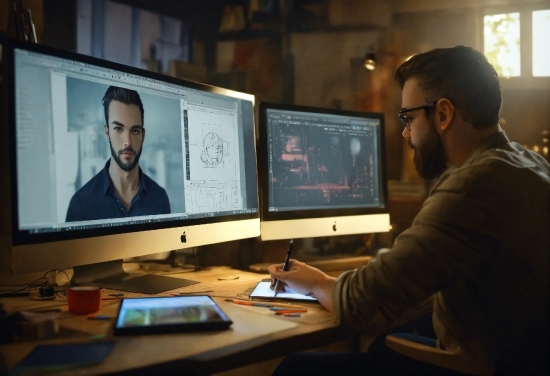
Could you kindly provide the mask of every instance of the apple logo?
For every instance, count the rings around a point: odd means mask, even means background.
[[[181,242],[182,243],[186,243],[187,239],[185,232],[186,231],[184,231],[180,238]]]
[[[337,227],[335,222],[332,227],[333,231],[336,232],[337,231]]]

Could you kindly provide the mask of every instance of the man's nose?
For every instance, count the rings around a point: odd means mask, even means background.
[[[405,138],[410,138],[411,136],[409,130],[406,128],[404,128],[402,132],[402,136]]]
[[[131,140],[131,136],[130,132],[125,132],[124,135],[124,146],[127,147],[131,146],[132,144]]]

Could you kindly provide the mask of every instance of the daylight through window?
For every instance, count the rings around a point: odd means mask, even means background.
[[[550,76],[550,44],[549,40],[550,32],[550,10],[540,10],[532,12],[533,38],[533,76],[537,77]]]
[[[484,17],[484,51],[489,61],[495,68],[499,76],[506,77],[515,77],[520,76],[521,71],[520,58],[520,13],[511,13],[492,15],[488,15]]]

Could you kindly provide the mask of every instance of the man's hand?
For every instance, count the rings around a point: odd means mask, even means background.
[[[333,312],[331,293],[332,295],[332,289],[335,283],[336,279],[329,276],[320,270],[297,260],[291,258],[287,271],[282,271],[283,264],[275,264],[268,267],[268,271],[271,276],[271,289],[274,289],[274,280],[278,279],[293,290],[299,293],[316,297],[323,306],[329,311]]]

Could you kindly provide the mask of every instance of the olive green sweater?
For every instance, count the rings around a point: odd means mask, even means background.
[[[475,374],[492,374],[495,360],[504,359],[532,368],[546,361],[547,368],[549,274],[550,266],[550,166],[540,155],[525,149],[519,144],[509,142],[504,132],[498,132],[485,140],[469,156],[460,168],[451,168],[443,174],[431,191],[411,227],[398,236],[392,248],[381,252],[370,262],[359,269],[342,274],[337,280],[332,297],[337,319],[343,324],[357,328],[371,324],[375,316],[384,318],[389,323],[399,321],[407,309],[433,296],[433,323],[439,347],[460,354],[463,365],[450,367],[458,371]]]

